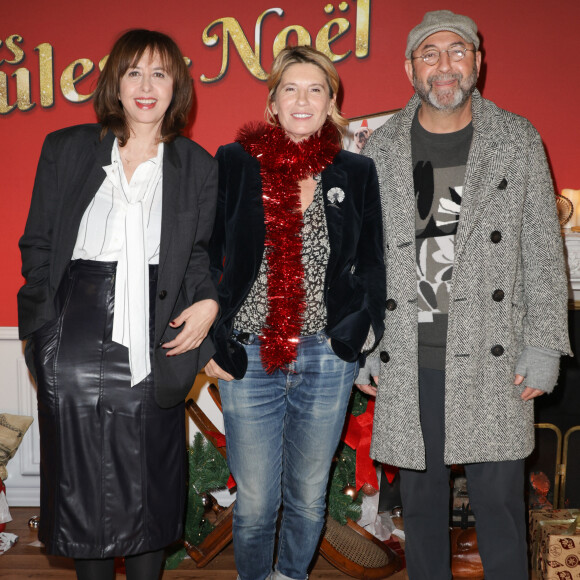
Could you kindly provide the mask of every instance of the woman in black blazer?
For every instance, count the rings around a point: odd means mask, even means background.
[[[228,464],[238,486],[233,522],[236,565],[240,580],[304,580],[321,534],[325,511],[325,495],[331,461],[340,436],[361,350],[373,347],[382,335],[385,293],[381,214],[377,175],[371,160],[341,150],[341,132],[347,123],[335,106],[339,77],[328,57],[309,47],[287,47],[275,58],[268,82],[267,123],[243,128],[235,142],[219,149],[219,187],[217,217],[209,250],[220,302],[220,317],[211,331],[216,353],[206,367],[207,375],[218,377],[225,423]],[[275,571],[272,571],[278,508],[284,500]]]
[[[165,546],[181,537],[185,486],[184,399],[199,369],[211,355],[211,344],[205,337],[217,313],[216,290],[210,278],[207,245],[215,212],[217,169],[215,161],[199,146],[179,135],[186,123],[192,99],[192,81],[179,49],[171,38],[155,31],[131,30],[115,43],[95,91],[95,108],[100,124],[71,127],[48,135],[42,150],[27,224],[20,242],[25,283],[18,295],[20,337],[27,340],[25,355],[31,372],[37,377],[41,454],[41,513],[39,535],[49,553],[73,557],[79,579],[114,578],[114,557],[125,556],[128,577],[140,580],[158,578]]]

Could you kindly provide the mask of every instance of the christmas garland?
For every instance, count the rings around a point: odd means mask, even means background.
[[[184,540],[193,545],[199,545],[214,528],[210,521],[205,517],[206,505],[204,498],[209,491],[224,488],[229,476],[229,471],[225,460],[217,450],[199,431],[195,436],[193,443],[188,450],[188,475],[185,528],[184,533]],[[167,556],[165,569],[175,569],[187,555],[186,550],[181,543],[172,549]]]
[[[328,121],[318,134],[299,142],[291,141],[282,128],[262,123],[247,125],[240,130],[236,139],[248,153],[259,161],[262,181],[262,194],[266,231],[265,247],[268,264],[268,313],[261,337],[261,363],[268,374],[293,362],[296,358],[297,339],[301,332],[305,302],[305,293],[303,283],[302,246],[301,231],[303,222],[300,207],[300,191],[299,182],[310,176],[319,174],[331,163],[340,149],[337,129]]]

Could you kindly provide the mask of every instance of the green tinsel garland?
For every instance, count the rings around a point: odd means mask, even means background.
[[[195,436],[193,443],[188,450],[188,458],[189,470],[184,539],[191,544],[198,546],[215,527],[204,517],[205,507],[203,503],[202,495],[212,490],[224,488],[229,477],[229,471],[225,460],[217,450],[199,431]],[[187,554],[185,548],[179,547],[167,556],[165,569],[175,569]]]
[[[354,485],[355,479],[356,452],[342,442],[338,451],[337,460],[332,465],[329,491],[328,504],[329,515],[339,523],[345,526],[347,518],[357,521],[361,515],[361,511],[362,495],[360,494],[353,500],[350,496],[345,494],[344,490],[347,485]]]

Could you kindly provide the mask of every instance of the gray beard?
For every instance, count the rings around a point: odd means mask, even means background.
[[[474,61],[474,66],[470,75],[464,79],[460,73],[434,75],[427,79],[427,86],[416,77],[413,67],[413,83],[415,90],[423,102],[430,105],[436,109],[445,112],[452,112],[462,107],[468,100],[476,87],[477,79],[477,68]],[[438,100],[437,94],[433,92],[432,85],[434,81],[441,80],[448,80],[453,79],[458,80],[458,86],[452,90],[453,92],[451,99],[447,98],[442,101]]]

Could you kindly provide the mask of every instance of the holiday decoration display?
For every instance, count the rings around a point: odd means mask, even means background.
[[[331,469],[328,502],[328,506],[329,516],[344,526],[348,519],[355,521],[360,518],[361,512],[362,495],[357,494],[353,484],[355,476],[356,452],[343,443],[340,443],[336,460]]]
[[[268,266],[268,314],[261,338],[261,359],[266,372],[270,373],[291,363],[296,359],[297,339],[300,335],[305,304],[303,277],[301,228],[303,223],[300,208],[300,181],[311,176],[318,175],[334,158],[340,149],[339,131],[328,121],[318,134],[298,143],[290,140],[282,128],[259,123],[249,124],[241,129],[236,139],[248,153],[259,161],[262,181],[262,194],[266,231],[265,247]]]
[[[529,493],[528,504],[531,509],[549,509],[553,507],[553,492],[551,492],[551,483],[549,477],[544,472],[538,471],[533,471],[529,477]]]
[[[546,556],[545,550],[546,544],[546,539],[549,534],[569,533],[574,534],[575,527],[577,522],[580,517],[580,510],[576,509],[553,509],[546,508],[542,509],[532,509],[529,513],[529,523],[530,543],[531,567],[537,576],[541,578],[542,569]]]
[[[572,580],[578,577],[578,569],[580,565],[580,532],[578,528],[578,518],[572,521],[564,520],[540,521],[540,544],[537,562],[536,574],[540,580]]]
[[[370,483],[366,482],[361,486],[360,490],[364,495],[369,496],[375,496],[378,492],[379,490],[374,487]]]
[[[228,480],[229,471],[225,460],[213,445],[205,439],[203,435],[199,432],[195,435],[193,443],[188,450],[189,473],[184,538],[190,544],[199,545],[213,528],[212,524],[205,516],[206,507],[213,506],[213,500],[208,493],[212,490],[224,488]],[[176,568],[187,555],[185,548],[181,546],[167,556],[165,568],[170,569]]]
[[[374,400],[368,400],[364,411],[356,416],[354,411],[347,417],[343,439],[346,444],[357,451],[356,472],[356,488],[360,489],[363,485],[368,484],[377,490],[379,486],[374,461],[369,457],[372,431],[374,408]]]
[[[350,497],[353,501],[357,499],[358,497],[358,492],[355,486],[350,485],[346,485],[342,490],[344,494]]]
[[[184,539],[189,544],[199,546],[215,527],[206,516],[207,512],[212,511],[217,514],[223,509],[215,501],[209,491],[224,488],[228,482],[233,483],[225,461],[215,445],[206,440],[202,433],[197,433],[188,451],[189,471],[188,493]],[[362,471],[357,467],[358,461],[371,462],[367,449],[354,449],[341,440],[330,474],[328,505],[329,516],[339,524],[346,525],[348,521],[355,522],[360,518],[363,496],[376,494],[376,471],[374,484],[364,480],[357,480],[356,474]],[[362,417],[369,409],[369,398],[357,390],[351,400],[348,417]],[[180,545],[169,554],[165,564],[167,569],[175,569],[187,554],[186,549]],[[225,446],[225,439],[222,434],[212,430],[204,434],[212,437],[219,447]],[[351,443],[357,445],[360,440],[351,439]],[[363,418],[365,428],[369,428],[367,420]]]
[[[28,527],[31,529],[37,530],[39,528],[40,518],[40,517],[36,515],[29,518],[28,523]]]
[[[344,525],[348,519],[356,521],[360,518],[363,495],[370,496],[378,492],[378,483],[375,465],[369,456],[370,442],[372,427],[372,414],[374,410],[374,400],[356,389],[350,403],[342,439],[337,451],[336,460],[331,470],[328,507],[330,516]]]

